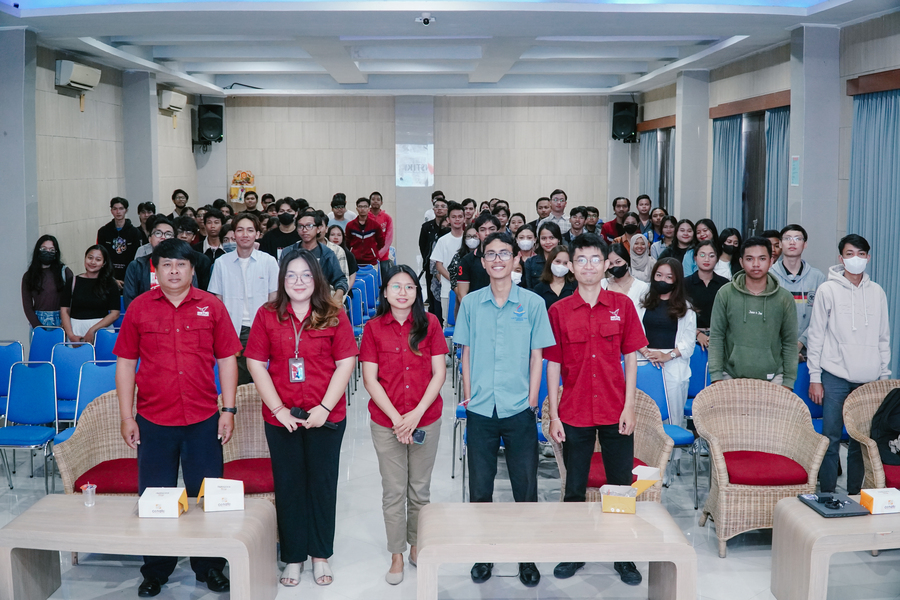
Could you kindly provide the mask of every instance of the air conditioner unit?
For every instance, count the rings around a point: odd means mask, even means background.
[[[187,98],[186,95],[177,92],[166,90],[160,91],[158,96],[159,108],[163,110],[167,110],[175,112],[179,112],[183,110],[186,105]]]
[[[81,90],[91,90],[100,82],[101,70],[94,68],[67,60],[56,60],[56,74],[55,85],[73,88]]]

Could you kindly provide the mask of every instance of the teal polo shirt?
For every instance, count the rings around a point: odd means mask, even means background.
[[[491,418],[496,407],[498,418],[506,418],[520,413],[529,407],[528,400],[531,350],[554,346],[555,342],[544,300],[537,294],[513,284],[508,298],[504,306],[498,306],[490,286],[466,295],[460,306],[453,338],[454,343],[470,347],[471,397],[467,409],[477,414]]]

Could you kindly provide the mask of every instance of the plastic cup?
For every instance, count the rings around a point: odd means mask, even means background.
[[[83,485],[82,484],[81,488],[83,495],[84,505],[87,507],[91,507],[95,505],[96,495],[96,490],[97,486],[94,484],[88,484],[90,483]]]

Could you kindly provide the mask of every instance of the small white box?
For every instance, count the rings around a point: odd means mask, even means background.
[[[197,504],[202,497],[204,512],[233,511],[244,510],[244,488],[243,481],[214,478],[204,478],[197,499]]]
[[[887,514],[900,512],[900,490],[893,488],[881,488],[879,489],[865,489],[861,490],[860,499],[860,503],[869,510],[871,514]]]
[[[188,511],[188,502],[185,488],[151,488],[147,487],[139,499],[139,518],[178,518],[181,513]]]

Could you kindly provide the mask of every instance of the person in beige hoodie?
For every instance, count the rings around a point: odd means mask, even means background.
[[[860,235],[850,234],[839,241],[840,264],[830,267],[827,281],[819,285],[807,334],[808,363],[810,375],[809,396],[815,403],[823,405],[823,434],[829,438],[829,446],[819,472],[821,492],[834,492],[837,478],[839,445],[843,427],[842,409],[846,397],[854,390],[865,383],[890,377],[890,329],[885,291],[865,273],[869,258],[870,244]],[[851,438],[849,445],[847,475],[847,492],[852,495],[859,493],[863,481],[864,469],[860,444]]]

